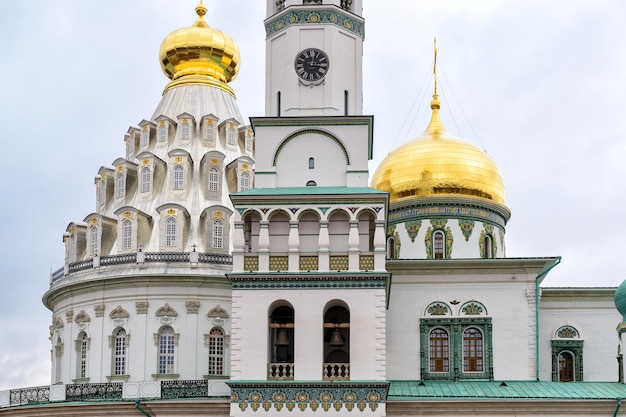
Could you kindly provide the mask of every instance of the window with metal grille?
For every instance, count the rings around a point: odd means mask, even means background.
[[[126,332],[123,328],[119,328],[115,333],[114,338],[114,350],[113,354],[114,358],[114,369],[113,371],[114,375],[126,375],[127,355],[127,336]]]
[[[218,328],[214,328],[210,331],[208,340],[209,354],[209,364],[208,375],[224,375],[224,332]]]
[[[124,220],[122,224],[122,248],[125,249],[131,249],[132,245],[132,222],[129,220]]]
[[[172,217],[168,217],[166,220],[165,241],[165,245],[168,246],[175,246],[176,244],[176,219]]]
[[[159,331],[159,342],[158,365],[158,374],[170,374],[174,373],[175,347],[175,333],[171,326],[164,326]]]
[[[179,190],[184,189],[184,168],[180,165],[175,165],[174,170],[174,188],[175,190]]]

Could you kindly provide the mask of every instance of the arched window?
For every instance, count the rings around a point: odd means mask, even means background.
[[[213,231],[212,242],[212,247],[215,248],[219,248],[219,249],[223,248],[223,223],[221,220],[217,219],[213,222],[213,226],[212,231]]]
[[[98,202],[100,206],[104,206],[106,203],[106,184],[104,180],[100,180],[98,184],[97,190],[98,196]]]
[[[143,167],[141,171],[141,193],[150,192],[151,188],[151,173],[150,168],[147,167]]]
[[[307,182],[306,185],[307,186],[317,186],[316,182],[312,180],[311,180]]]
[[[88,342],[88,338],[86,332],[82,332],[78,334],[77,345],[77,357],[78,361],[77,372],[77,378],[87,378],[87,360]]]
[[[208,375],[224,375],[224,332],[219,328],[211,328],[208,339],[209,357],[209,364]]]
[[[492,241],[492,239],[490,235],[485,235],[483,239],[483,258],[488,259],[489,259],[493,258]]]
[[[440,328],[436,328],[431,331],[429,337],[429,366],[430,372],[449,372],[449,336],[447,331]]]
[[[118,173],[117,177],[116,186],[116,197],[119,198],[124,197],[125,193],[125,175],[122,173]]]
[[[174,174],[174,189],[176,190],[180,190],[184,189],[184,169],[182,165],[175,165],[173,170]]]
[[[244,170],[241,174],[240,181],[240,191],[245,191],[250,189],[250,176],[248,172]]]
[[[176,246],[176,219],[173,217],[168,217],[166,220],[165,241],[165,245],[168,246]]]
[[[167,139],[168,133],[168,125],[163,122],[159,127],[159,142],[166,142],[168,138]]]
[[[396,259],[395,252],[395,240],[393,237],[389,237],[387,241],[387,259]]]
[[[188,140],[190,137],[190,128],[189,123],[185,118],[181,126],[181,139],[184,140]]]
[[[483,337],[481,331],[474,327],[466,329],[463,333],[463,372],[483,372]]]
[[[445,245],[444,241],[445,237],[443,232],[438,230],[433,235],[433,255],[434,259],[444,259],[445,257],[444,252],[445,254]]]
[[[236,131],[233,124],[232,124],[228,127],[227,132],[227,144],[230,146],[235,146],[236,144]]]
[[[343,306],[333,306],[328,309],[324,315],[324,321],[323,326],[324,330],[323,347],[324,352],[323,375],[323,380],[349,380],[350,370],[350,313],[348,309]]]
[[[348,116],[349,106],[349,94],[348,90],[345,90],[344,93],[344,116]]]
[[[131,249],[132,245],[132,222],[128,219],[123,221],[122,226],[122,248],[125,249]]]
[[[314,169],[315,167],[315,162],[314,158],[310,157],[309,160],[309,169]]]
[[[574,356],[571,352],[565,351],[561,351],[558,357],[558,380],[561,382],[570,382],[575,380],[574,367]]]
[[[141,133],[140,142],[140,146],[143,147],[147,147],[149,144],[150,130],[148,126],[146,125],[147,126],[143,126]]]
[[[97,256],[98,252],[98,241],[99,237],[98,235],[99,231],[97,226],[92,226],[90,229],[90,254],[93,258],[93,256]]]
[[[127,334],[124,328],[119,328],[114,332],[113,359],[113,375],[126,375],[127,359]]]
[[[209,191],[213,192],[217,192],[219,189],[219,171],[217,167],[213,166],[211,166],[209,170]]]
[[[158,345],[159,350],[158,355],[158,374],[173,374],[175,370],[174,366],[175,352],[175,334],[173,328],[169,326],[164,326],[159,330],[158,337],[159,344]]]
[[[209,120],[206,122],[205,131],[205,139],[210,142],[214,142],[214,126],[213,121]]]

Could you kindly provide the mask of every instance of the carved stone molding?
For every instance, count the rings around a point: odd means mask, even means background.
[[[77,324],[90,322],[90,316],[84,311],[86,310],[81,310],[76,316],[74,320]]]
[[[119,305],[113,310],[112,310],[109,316],[112,319],[120,319],[127,318],[129,317],[129,313]]]
[[[69,324],[70,323],[73,321],[73,317],[74,313],[72,309],[71,309],[67,311],[66,312],[66,320]]]
[[[103,317],[104,315],[105,309],[105,305],[103,304],[97,304],[95,305],[94,306],[95,316],[98,317]]]
[[[135,305],[136,307],[136,313],[139,314],[146,314],[148,313],[149,303],[147,300],[142,300],[144,301],[136,301]]]
[[[198,300],[192,299],[188,299],[185,303],[187,314],[198,314],[200,303]]]

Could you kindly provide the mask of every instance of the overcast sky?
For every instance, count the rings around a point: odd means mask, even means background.
[[[525,0],[489,1],[445,0],[365,0],[366,36],[364,51],[364,113],[375,115],[374,159],[369,166],[372,172],[388,152],[423,132],[430,116],[430,107],[433,37],[437,37],[442,119],[449,131],[484,149],[495,159],[503,175],[512,216],[507,228],[507,257],[563,255],[563,261],[543,282],[549,286],[617,286],[626,276],[622,262],[626,224],[622,217],[625,205],[626,149],[626,2],[619,0],[569,1]],[[0,69],[0,115],[4,170],[0,178],[4,217],[0,253],[2,289],[0,293],[0,390],[50,383],[50,344],[47,338],[51,315],[40,301],[49,284],[49,272],[62,266],[64,259],[62,235],[70,221],[80,221],[96,209],[93,179],[99,168],[124,155],[123,136],[129,127],[151,117],[167,81],[158,64],[158,47],[168,32],[193,23],[195,0],[110,0],[103,2],[76,0],[0,1],[1,64]],[[264,0],[206,0],[208,24],[233,36],[242,50],[241,72],[233,85],[243,117],[264,115]]]

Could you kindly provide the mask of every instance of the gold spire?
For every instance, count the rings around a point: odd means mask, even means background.
[[[441,133],[446,131],[444,126],[440,119],[439,112],[440,106],[440,102],[438,98],[437,89],[437,75],[436,71],[437,59],[437,55],[436,38],[434,38],[434,63],[433,67],[434,85],[434,90],[433,99],[431,103],[432,114],[430,122],[424,134],[425,135],[429,135],[435,138],[439,138],[441,135]]]
[[[195,10],[198,16],[197,20],[196,21],[193,25],[193,26],[198,27],[209,27],[209,26],[204,19],[205,14],[206,16],[207,9],[205,5],[204,7],[202,0],[200,0],[200,3],[196,6]]]

